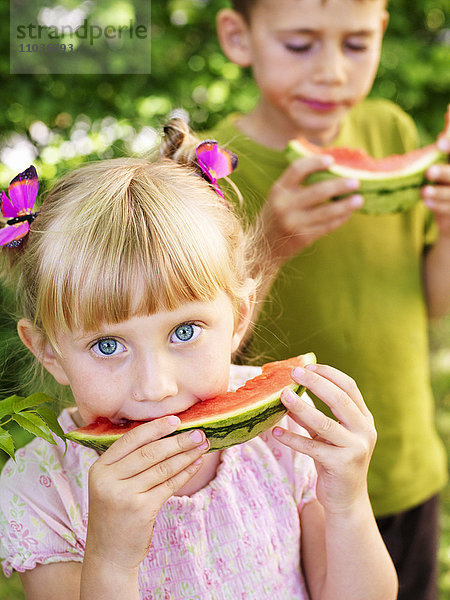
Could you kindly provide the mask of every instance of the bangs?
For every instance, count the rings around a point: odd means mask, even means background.
[[[240,285],[226,239],[232,231],[224,231],[223,211],[230,211],[219,202],[202,180],[189,174],[186,181],[196,190],[186,189],[186,185],[175,194],[172,185],[169,193],[159,181],[158,186],[140,173],[140,178],[130,180],[124,189],[108,190],[112,201],[105,200],[105,189],[98,189],[94,196],[76,204],[69,228],[53,228],[46,232],[47,248],[41,273],[36,314],[40,315],[42,327],[51,343],[57,348],[56,332],[70,330],[95,331],[101,323],[114,324],[132,317],[177,309],[181,304],[191,301],[210,301],[221,289],[232,296]]]

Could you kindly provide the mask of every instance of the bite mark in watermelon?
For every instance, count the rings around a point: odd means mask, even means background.
[[[294,382],[290,376],[293,367],[316,363],[316,357],[312,352],[289,359],[268,363],[263,366],[261,374],[249,380],[234,392],[227,392],[196,404],[187,410],[177,414],[182,423],[174,435],[186,430],[199,429],[204,432],[210,443],[210,451],[226,448],[249,440],[273,426],[286,414],[287,410],[280,400],[281,391],[288,386],[300,396],[306,388]],[[103,452],[122,435],[143,423],[142,421],[131,421],[118,425],[111,423],[108,419],[100,417],[91,424],[67,433],[65,438]]]
[[[302,137],[290,141],[287,148],[287,157],[292,162],[299,158],[319,154],[332,156],[335,161],[328,170],[314,173],[307,178],[306,183],[309,184],[336,177],[353,178],[358,179],[361,184],[357,192],[364,196],[365,203],[359,212],[369,214],[381,214],[397,212],[411,208],[420,198],[420,188],[426,184],[425,172],[432,164],[448,162],[448,156],[437,149],[437,142],[401,155],[392,155],[378,159],[373,158],[363,150],[338,147],[322,147],[312,144]],[[438,137],[450,137],[450,104],[445,117],[445,125],[444,130]]]

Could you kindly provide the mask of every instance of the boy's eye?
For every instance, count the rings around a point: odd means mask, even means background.
[[[309,43],[305,43],[307,44],[285,44],[286,49],[294,53],[300,53],[305,52],[311,49],[313,44]]]
[[[96,342],[92,347],[93,352],[100,356],[109,356],[116,355],[120,353],[125,351],[127,349],[121,343],[116,340],[112,338],[106,338]]]
[[[362,52],[367,50],[368,48],[367,44],[360,40],[347,40],[345,44],[348,49],[352,51],[358,52]]]
[[[202,330],[200,326],[190,323],[183,323],[176,327],[171,336],[170,341],[173,343],[180,343],[192,341],[197,338],[200,334]]]

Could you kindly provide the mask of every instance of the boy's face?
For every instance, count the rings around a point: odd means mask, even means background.
[[[252,66],[254,77],[262,95],[259,107],[269,128],[273,129],[274,134],[280,133],[289,139],[297,135],[303,135],[315,143],[324,144],[331,142],[338,132],[340,122],[349,109],[364,99],[370,90],[378,67],[382,37],[387,20],[383,0],[275,0],[260,0],[252,10],[248,24],[240,15],[242,30],[240,36],[235,35],[234,41],[246,45],[247,60],[244,53],[235,61],[244,66]],[[230,47],[224,47],[225,52],[234,60]]]

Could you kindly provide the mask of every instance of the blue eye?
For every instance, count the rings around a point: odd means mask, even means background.
[[[202,330],[200,326],[190,323],[183,323],[176,327],[176,328],[172,334],[170,340],[173,343],[180,343],[192,341],[196,339],[200,334]]]
[[[96,342],[92,348],[95,353],[101,356],[112,356],[120,353],[126,350],[123,344],[112,338],[106,338]]]

